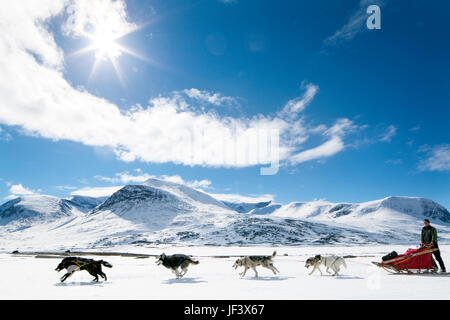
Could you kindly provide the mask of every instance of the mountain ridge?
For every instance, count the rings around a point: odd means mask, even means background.
[[[446,208],[427,198],[393,196],[362,203],[334,203],[322,200],[317,201],[280,204],[271,201],[250,203],[220,201],[201,191],[175,183],[151,179],[141,184],[127,185],[106,198],[99,198],[79,196],[62,199],[46,195],[25,196],[7,202],[0,207],[0,246],[8,246],[20,240],[31,246],[44,242],[56,243],[61,246],[104,247],[127,244],[138,245],[149,245],[165,243],[199,245],[236,245],[261,244],[282,245],[317,244],[369,244],[416,241],[424,217],[430,218],[439,228],[440,238],[446,241],[450,241],[450,214]]]

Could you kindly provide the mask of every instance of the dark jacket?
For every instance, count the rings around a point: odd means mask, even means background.
[[[433,241],[436,245],[437,243],[437,230],[433,227],[429,225],[430,226],[427,226],[423,227],[421,235],[421,242],[425,244],[429,244]]]

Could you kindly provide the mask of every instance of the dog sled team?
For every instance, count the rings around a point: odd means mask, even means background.
[[[442,260],[437,242],[437,232],[435,228],[431,226],[429,220],[425,218],[421,236],[421,247],[418,249],[410,249],[404,254],[398,255],[395,251],[383,257],[381,263],[373,262],[377,266],[394,273],[402,273],[419,274],[437,271],[437,265],[432,256],[434,256],[438,262],[441,269],[441,273],[446,273],[444,262]],[[111,264],[103,260],[97,260],[75,257],[65,257],[55,270],[60,271],[66,268],[66,274],[61,277],[61,282],[63,282],[77,271],[85,270],[95,277],[93,281],[99,282],[98,276],[102,277],[106,282],[107,278],[106,275],[102,270],[102,266],[112,268]],[[275,267],[274,262],[277,253],[275,250],[271,256],[244,256],[236,260],[232,266],[235,269],[240,268],[244,268],[239,276],[244,277],[249,269],[253,270],[255,277],[258,277],[257,267],[262,267],[271,270],[274,275],[281,272]],[[331,255],[327,256],[317,255],[306,260],[305,268],[312,267],[311,276],[317,269],[322,276],[321,265],[325,271],[333,276],[338,276],[342,268],[347,268],[346,260],[342,257]],[[182,278],[187,272],[190,265],[196,265],[200,263],[189,256],[182,254],[166,255],[164,253],[157,257],[156,263],[165,267],[173,272],[177,279]]]
[[[59,279],[63,282],[77,271],[85,270],[94,277],[93,281],[98,282],[99,280],[98,276],[102,277],[106,282],[107,278],[106,275],[102,270],[102,266],[112,268],[112,265],[106,261],[82,258],[78,257],[65,257],[55,270],[59,272],[66,268],[66,273]],[[239,276],[244,277],[249,269],[253,270],[256,278],[258,276],[257,267],[259,266],[271,270],[274,275],[281,272],[274,266],[274,259],[277,253],[275,250],[271,256],[244,256],[236,260],[232,267],[236,269],[243,266],[244,270]],[[157,258],[156,263],[165,267],[173,272],[177,279],[182,278],[187,272],[190,265],[197,265],[199,262],[186,255],[182,254],[166,255],[164,253]],[[311,274],[318,269],[322,276],[321,266],[326,267],[326,272],[331,273],[329,269],[333,270],[333,276],[338,276],[341,266],[347,267],[345,261],[342,257],[334,256],[327,256],[315,255],[317,256],[307,259],[305,267],[313,267]]]

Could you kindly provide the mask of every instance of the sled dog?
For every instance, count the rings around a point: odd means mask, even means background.
[[[172,272],[176,275],[177,279],[183,277],[187,272],[188,266],[191,264],[197,265],[199,262],[192,259],[188,256],[183,254],[167,255],[163,253],[158,257],[156,262],[158,265],[162,265],[167,268],[172,270]],[[179,267],[181,270],[180,272]]]
[[[65,268],[68,272],[60,278],[61,282],[63,282],[75,272],[81,270],[85,270],[95,277],[93,280],[94,281],[98,282],[98,274],[106,281],[107,279],[106,275],[102,271],[102,265],[109,268],[113,268],[111,264],[103,260],[96,260],[77,257],[67,257],[62,260],[55,270],[59,272]]]
[[[232,267],[236,269],[239,267],[244,267],[244,271],[239,276],[244,277],[248,269],[252,268],[255,273],[255,277],[258,277],[258,273],[256,269],[257,266],[261,266],[265,268],[269,269],[275,274],[280,272],[273,264],[273,260],[276,255],[276,251],[275,250],[271,256],[245,256],[240,258],[236,260]]]
[[[340,270],[341,266],[343,266],[347,268],[346,262],[345,262],[344,258],[332,255],[333,256],[325,256],[317,255],[314,257],[310,257],[312,258],[307,259],[305,266],[308,269],[311,265],[314,269],[308,274],[312,275],[317,268],[322,276],[322,270],[321,272],[320,266],[322,265],[326,267],[326,272],[328,273],[332,273],[328,270],[331,268],[334,272],[333,276],[336,276]]]

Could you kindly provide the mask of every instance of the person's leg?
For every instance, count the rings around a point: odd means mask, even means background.
[[[441,270],[444,271],[446,270],[444,263],[440,254],[440,250],[436,250],[438,251],[433,252],[433,254],[435,257],[440,266]]]

